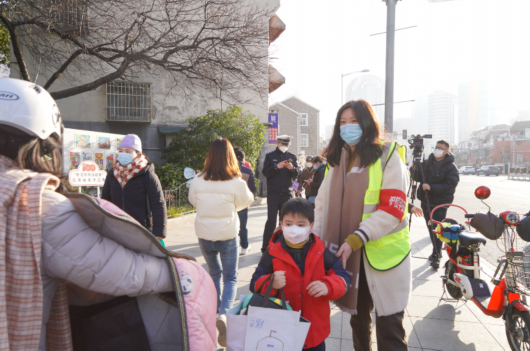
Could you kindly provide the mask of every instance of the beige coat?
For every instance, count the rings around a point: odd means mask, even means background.
[[[372,268],[364,256],[364,264],[367,282],[375,305],[376,311],[379,316],[386,316],[403,311],[406,307],[410,298],[412,281],[411,261],[410,254],[403,262],[394,268],[387,271],[378,271]],[[370,217],[361,222],[360,227],[368,236],[370,240],[376,240],[392,232],[399,223],[398,219],[384,211],[376,210]],[[397,189],[406,193],[409,185],[409,177],[407,169],[401,160],[398,153],[394,152],[387,164],[383,177],[382,189]],[[334,168],[331,168],[321,186],[316,200],[314,232],[324,241],[327,215],[330,185]],[[339,248],[331,248],[335,253]]]
[[[238,235],[240,226],[239,219],[237,212],[245,209],[250,206],[254,199],[253,195],[248,188],[247,183],[240,178],[235,178],[225,181],[218,181],[206,180],[200,175],[193,179],[190,185],[189,196],[190,203],[196,207],[197,213],[195,221],[195,228],[196,234],[199,238],[211,241],[224,241],[236,238]]]

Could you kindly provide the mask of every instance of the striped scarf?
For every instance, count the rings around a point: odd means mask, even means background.
[[[59,179],[49,174],[21,170],[13,160],[0,155],[0,226],[0,351],[17,350],[38,350],[43,318],[43,291],[40,268],[41,260],[41,247],[42,195],[45,190],[56,190],[60,183]],[[52,308],[47,327],[47,350],[72,350],[72,346],[66,285],[63,281],[59,286],[52,301]]]
[[[142,170],[142,169],[148,165],[148,162],[143,154],[138,154],[134,160],[130,164],[126,166],[122,166],[119,162],[116,162],[114,169],[114,175],[123,189],[126,183]]]

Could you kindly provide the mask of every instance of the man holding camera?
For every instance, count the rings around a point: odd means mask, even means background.
[[[415,171],[415,165],[410,169],[413,176],[413,180],[419,182],[417,193],[417,198],[421,201],[421,205],[431,238],[433,242],[433,251],[429,259],[433,268],[438,269],[440,264],[442,243],[436,236],[429,224],[430,218],[430,213],[437,205],[453,203],[454,198],[454,194],[459,181],[459,171],[454,163],[455,157],[449,152],[450,146],[446,140],[439,140],[434,151],[429,157],[427,161],[422,163],[423,172],[425,179],[423,179],[421,170]],[[433,215],[434,220],[441,221],[446,218],[447,207],[436,209]]]
[[[292,137],[287,135],[281,135],[277,137],[278,145],[276,149],[266,155],[262,173],[267,179],[267,195],[268,217],[265,226],[261,251],[265,252],[275,228],[278,215],[284,203],[288,201],[292,196],[293,190],[293,180],[297,180],[300,172],[296,157],[294,154],[287,152]]]

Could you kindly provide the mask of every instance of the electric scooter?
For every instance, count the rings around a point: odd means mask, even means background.
[[[511,349],[515,351],[524,350],[530,350],[530,310],[526,301],[526,296],[530,294],[530,257],[525,256],[524,252],[516,250],[516,241],[515,228],[522,219],[517,213],[509,211],[501,213],[499,218],[492,214],[470,214],[461,206],[451,204],[439,205],[431,211],[431,224],[436,224],[434,231],[440,240],[446,242],[446,249],[449,259],[445,264],[445,274],[442,278],[444,290],[441,300],[449,300],[444,298],[446,290],[452,298],[458,300],[462,299],[473,301],[484,314],[496,318],[503,318],[505,322],[506,334]],[[495,227],[500,225],[497,232],[503,238],[506,255],[502,257],[491,281],[482,280],[480,276],[481,270],[479,253],[481,244],[485,245],[487,240],[485,236],[479,233],[470,231],[472,226],[484,228],[492,227],[489,223],[484,223],[480,226],[479,220],[486,221],[492,219]],[[445,219],[441,223],[432,219],[433,212],[440,207],[457,207],[465,212],[466,226],[459,224],[452,219]],[[482,201],[488,198],[491,193],[488,187],[480,187],[475,190],[475,196]],[[489,230],[481,229],[484,234],[487,230],[489,236]]]

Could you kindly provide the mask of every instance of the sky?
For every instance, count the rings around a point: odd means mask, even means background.
[[[489,106],[502,108],[501,122],[508,122],[516,116],[518,110],[530,109],[530,0],[456,0],[434,3],[424,0],[404,0],[397,3],[396,29],[413,26],[417,27],[396,32],[394,101],[414,100],[418,96],[427,95],[436,90],[444,90],[458,95],[458,84],[486,78],[495,88]],[[321,135],[326,125],[333,124],[341,102],[341,74],[367,69],[384,79],[385,73],[386,34],[372,35],[386,31],[386,3],[380,0],[282,0],[277,14],[286,25],[286,30],[270,47],[271,64],[286,78],[286,83],[269,96],[269,106],[294,95],[320,109]],[[412,103],[402,103],[394,106],[394,119],[411,117]],[[355,76],[344,77],[344,89]]]

